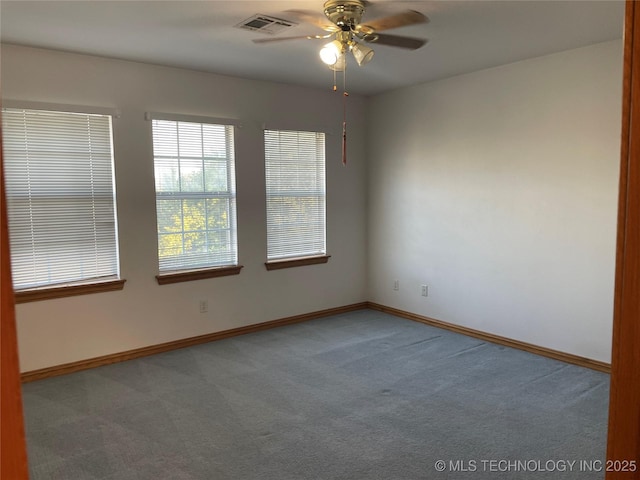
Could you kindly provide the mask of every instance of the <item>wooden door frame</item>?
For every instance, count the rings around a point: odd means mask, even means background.
[[[28,479],[28,474],[23,415],[21,394],[19,362],[17,348],[17,334],[15,320],[15,305],[11,274],[7,218],[4,184],[4,174],[2,158],[2,129],[0,125],[0,279],[0,408],[0,478],[16,480],[23,480]]]
[[[607,451],[608,462],[622,461],[607,466],[606,480],[635,478],[640,479],[640,180],[640,6],[634,0],[627,0],[626,7],[624,37],[624,55],[621,148],[616,269],[612,350],[612,364]],[[618,471],[626,462],[635,462],[635,471]]]

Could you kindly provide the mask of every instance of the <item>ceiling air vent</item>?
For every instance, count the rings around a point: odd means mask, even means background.
[[[245,29],[247,30],[256,31],[267,34],[272,35],[284,29],[297,25],[297,23],[282,19],[261,14],[257,14],[235,26],[238,28]]]

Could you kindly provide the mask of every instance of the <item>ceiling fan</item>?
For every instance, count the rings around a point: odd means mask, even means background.
[[[333,38],[330,42],[324,45],[320,52],[320,59],[334,71],[334,92],[336,89],[335,72],[343,72],[344,100],[342,131],[342,162],[346,166],[347,150],[346,101],[348,94],[346,90],[346,53],[351,51],[359,66],[366,64],[373,58],[374,50],[365,44],[377,44],[414,50],[426,44],[427,40],[413,37],[385,34],[379,32],[416,24],[426,23],[430,20],[422,13],[410,9],[385,17],[362,23],[366,7],[370,3],[366,0],[327,0],[324,4],[324,14],[326,18],[304,10],[288,10],[287,12],[303,21],[320,27],[327,33],[323,35],[311,35],[254,39],[254,43],[266,43],[300,39],[320,40]]]
[[[302,10],[288,10],[287,12],[308,23],[318,26],[328,33],[321,35],[315,35],[280,37],[252,40],[256,44],[267,43],[298,39],[307,39],[316,40],[334,38],[319,51],[322,61],[335,71],[344,71],[346,67],[346,53],[351,51],[359,66],[366,64],[373,58],[374,50],[365,44],[376,44],[415,50],[426,44],[427,40],[418,38],[378,33],[400,27],[429,22],[428,17],[418,11],[407,10],[385,17],[362,23],[366,8],[369,3],[365,0],[327,0],[324,5],[324,11],[325,19],[315,13]]]

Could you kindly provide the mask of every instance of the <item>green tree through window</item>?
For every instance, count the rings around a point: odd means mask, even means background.
[[[237,265],[237,255],[233,137],[232,126],[164,120],[153,120],[154,156],[158,237],[158,253],[161,272],[218,266]]]

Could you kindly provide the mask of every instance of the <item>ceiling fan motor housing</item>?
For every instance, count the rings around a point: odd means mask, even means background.
[[[329,0],[324,5],[324,12],[327,18],[333,23],[339,27],[344,31],[354,29],[360,22],[365,11],[364,1],[356,0]]]

